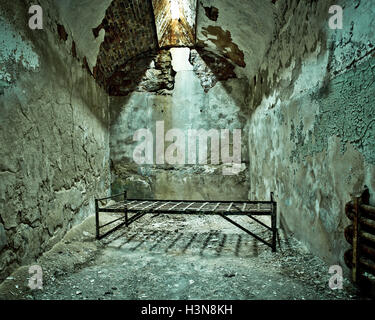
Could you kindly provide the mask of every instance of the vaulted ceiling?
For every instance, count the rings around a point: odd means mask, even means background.
[[[111,94],[122,94],[112,84],[113,80],[125,75],[138,67],[146,66],[157,56],[161,49],[176,46],[187,46],[196,49],[199,55],[209,62],[224,65],[223,72],[232,72],[238,77],[252,77],[256,72],[274,35],[276,23],[277,8],[273,0],[251,0],[243,1],[221,0],[78,0],[53,0],[58,8],[61,20],[59,24],[71,35],[71,42],[75,53],[82,59],[85,66],[101,85]]]

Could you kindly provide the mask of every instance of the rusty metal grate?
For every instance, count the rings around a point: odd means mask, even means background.
[[[352,281],[362,287],[374,287],[375,283],[374,279],[375,277],[375,207],[369,205],[369,192],[367,188],[361,196],[355,196],[351,202],[347,203],[345,209],[347,217],[352,221],[352,225],[348,226],[345,230],[345,239],[352,245],[352,249],[347,250],[344,256],[345,262],[352,272]]]
[[[120,194],[100,199],[95,199],[96,215],[96,238],[101,239],[113,232],[124,226],[128,226],[146,214],[155,214],[159,215],[163,214],[208,215],[216,215],[220,216],[229,222],[268,246],[275,252],[276,250],[276,244],[277,228],[276,224],[277,204],[274,200],[272,192],[270,201],[206,201],[172,200],[133,199],[127,199],[127,191]],[[261,238],[228,217],[237,215],[245,215],[272,232],[272,244]],[[123,216],[104,225],[100,225],[99,218],[101,212],[123,213]],[[111,230],[100,236],[100,229],[110,225],[123,219],[123,222]],[[271,226],[267,225],[255,218],[255,216],[271,216]],[[107,206],[99,207],[106,201],[121,197],[121,200]],[[130,213],[134,213],[133,217],[129,217]]]

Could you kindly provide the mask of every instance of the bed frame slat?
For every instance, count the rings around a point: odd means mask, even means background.
[[[220,205],[222,203],[218,202],[214,208],[213,211],[214,213]]]
[[[136,204],[131,207],[128,208],[128,210],[130,210],[136,207],[148,202],[149,201],[144,201],[140,203],[138,203]]]
[[[188,209],[193,205],[196,203],[194,202],[191,203],[181,211],[185,211],[184,212]]]
[[[170,203],[171,202],[167,202],[163,204],[157,208],[154,209],[154,211],[158,210]]]
[[[170,208],[169,211],[171,211],[175,208],[179,206],[179,205],[183,203],[184,202],[179,202],[181,203],[178,203]]]
[[[233,202],[229,204],[231,205],[228,206],[227,212],[230,212],[233,205]]]
[[[208,203],[209,205],[209,202],[205,202],[199,209],[196,210],[198,211],[202,210],[204,206],[205,207]]]

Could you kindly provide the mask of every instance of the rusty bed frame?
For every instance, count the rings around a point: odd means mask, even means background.
[[[108,197],[99,199],[95,199],[96,225],[96,239],[100,240],[124,226],[128,227],[132,223],[147,214],[159,215],[163,214],[208,215],[218,215],[264,244],[270,247],[274,253],[276,250],[277,226],[277,203],[274,199],[272,192],[270,196],[270,201],[213,201],[173,200],[137,199],[128,199],[126,190],[125,192]],[[247,216],[270,231],[272,232],[272,243],[268,242],[231,219],[229,216]],[[100,212],[123,213],[121,217],[103,225],[100,225]],[[101,229],[121,220],[123,221],[112,229],[106,232],[101,236],[100,231]],[[271,227],[256,218],[255,216],[271,216]],[[116,199],[121,197],[122,199],[114,204],[101,207],[100,206],[104,201]],[[130,218],[129,213],[135,214]]]

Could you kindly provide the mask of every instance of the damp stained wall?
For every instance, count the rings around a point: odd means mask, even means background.
[[[328,262],[344,266],[343,255],[348,246],[344,237],[344,229],[349,223],[345,215],[344,205],[351,200],[351,194],[362,192],[365,185],[370,188],[371,200],[374,205],[375,179],[375,91],[374,74],[375,68],[374,45],[374,6],[369,2],[360,1],[312,2],[308,7],[297,1],[287,1],[278,3],[285,20],[253,80],[250,106],[254,111],[248,120],[249,136],[249,153],[250,197],[257,198],[273,190],[278,202],[280,232],[291,233],[304,242],[310,250]],[[330,4],[341,4],[344,9],[344,30],[332,30],[328,28],[328,9]]]
[[[58,28],[62,23],[56,10],[51,1],[42,1],[44,16],[44,30],[32,30],[28,26],[30,1],[18,1],[14,3],[1,2],[0,19],[0,142],[0,282],[18,266],[34,262],[37,257],[57,243],[71,227],[80,222],[94,211],[93,198],[109,194],[109,181],[108,96],[96,83],[84,65],[82,56],[72,54],[72,44],[73,38],[68,26]]]

